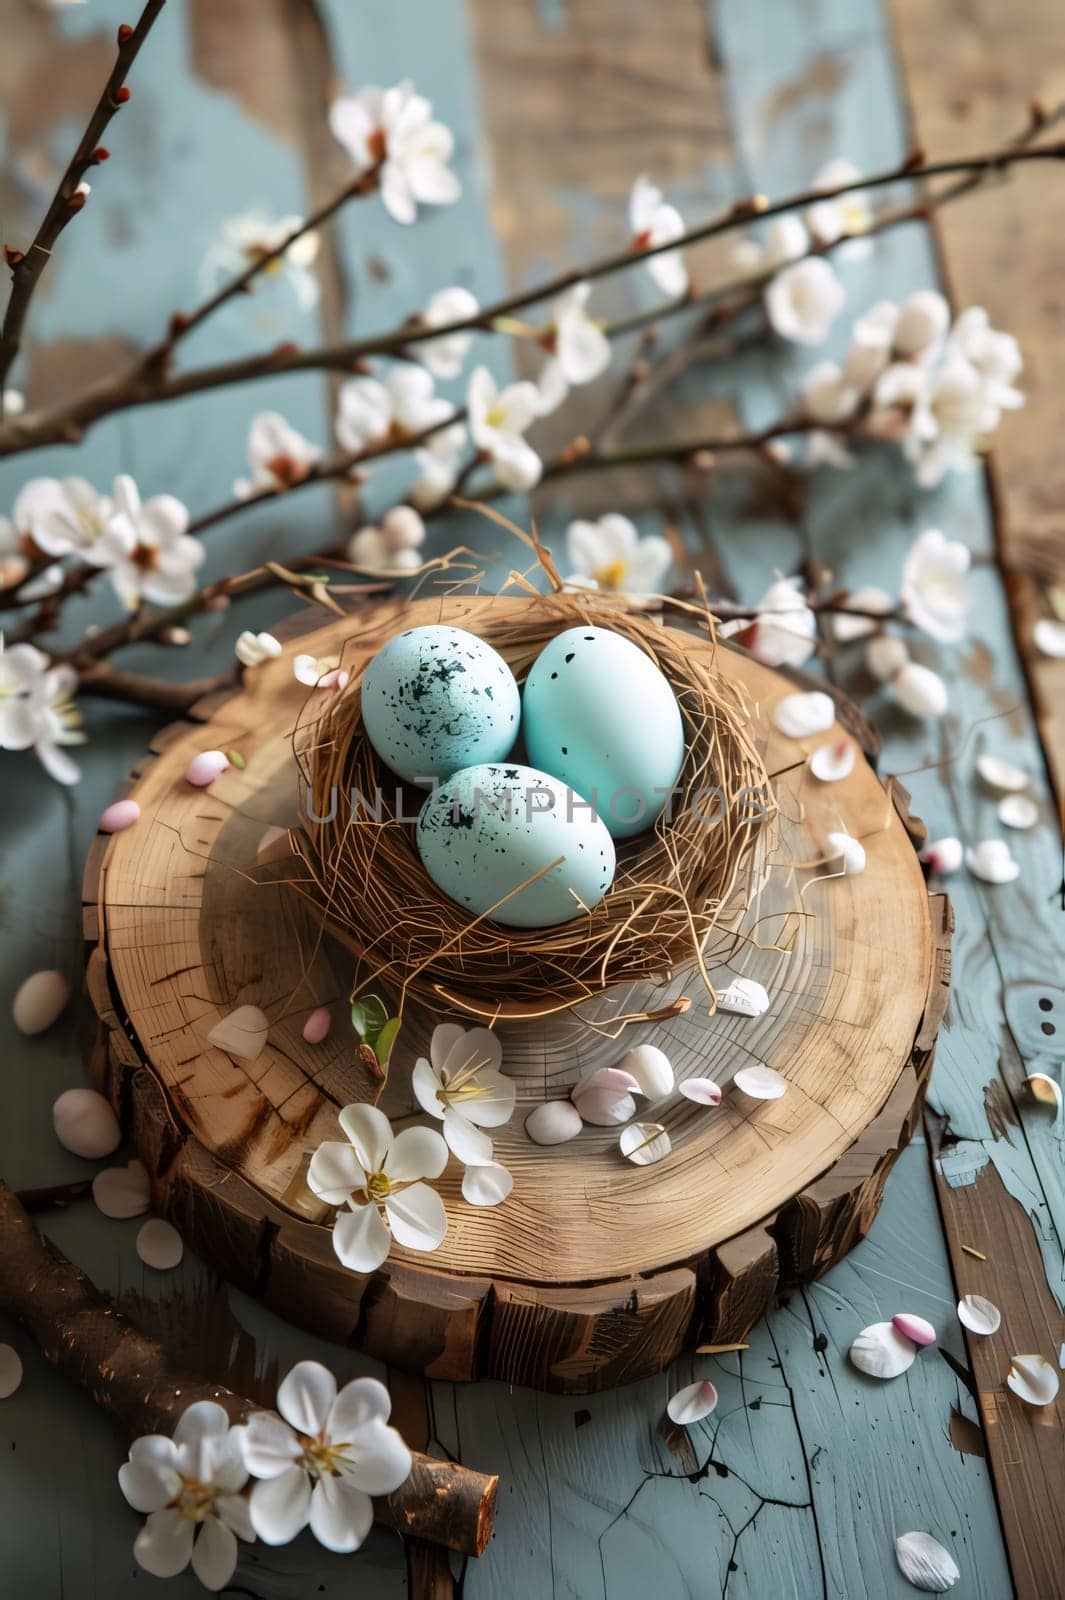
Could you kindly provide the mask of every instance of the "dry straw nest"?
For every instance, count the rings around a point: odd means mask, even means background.
[[[471,914],[439,891],[420,864],[411,823],[398,820],[390,806],[396,784],[371,747],[360,717],[360,674],[321,709],[323,696],[315,695],[314,719],[297,732],[296,751],[302,783],[313,798],[291,840],[305,868],[299,882],[329,929],[360,958],[355,992],[385,991],[401,1009],[414,996],[439,1009],[442,1002],[483,1019],[536,1016],[564,1010],[618,984],[661,979],[674,971],[697,967],[712,997],[709,970],[733,953],[765,850],[755,848],[768,829],[750,794],[764,795],[770,822],[773,810],[765,765],[750,732],[751,710],[742,689],[715,669],[711,650],[691,648],[693,637],[600,596],[557,593],[521,602],[473,601],[457,623],[486,640],[505,657],[520,685],[542,647],[559,632],[579,624],[601,625],[623,634],[654,660],[673,687],[684,719],[687,749],[672,819],[619,846],[615,883],[596,908],[566,924],[541,930],[507,928]],[[373,797],[379,788],[385,798],[381,820],[346,802],[352,792]],[[406,817],[415,816],[425,792],[411,789],[402,808]],[[306,813],[327,817],[333,790],[339,797],[332,820],[313,824]],[[394,631],[410,626],[410,614],[398,613]],[[709,827],[698,810],[721,817]]]

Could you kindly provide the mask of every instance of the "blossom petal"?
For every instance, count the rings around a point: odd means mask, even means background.
[[[215,1516],[208,1516],[204,1521],[192,1552],[192,1568],[202,1585],[211,1592],[216,1592],[228,1585],[236,1566],[238,1550],[235,1534]]]
[[[320,1363],[312,1360],[305,1360],[294,1365],[279,1386],[277,1398],[278,1408],[283,1418],[301,1433],[312,1436],[318,1434],[324,1427],[337,1395],[336,1381],[331,1372]]]
[[[179,1420],[173,1434],[174,1444],[178,1447],[197,1447],[208,1439],[220,1437],[229,1430],[230,1424],[229,1416],[223,1407],[215,1401],[206,1400],[193,1403],[186,1408]]]
[[[489,1136],[481,1132],[465,1115],[453,1109],[447,1109],[443,1119],[443,1134],[448,1148],[466,1165],[482,1165],[491,1161],[493,1145]]]
[[[390,1181],[404,1183],[417,1179],[438,1177],[444,1170],[448,1157],[446,1142],[437,1131],[423,1127],[413,1127],[402,1130],[397,1136],[385,1162],[385,1170]]]
[[[172,1440],[162,1435],[151,1435],[135,1440],[131,1446],[129,1460],[120,1467],[118,1477],[120,1488],[127,1501],[136,1511],[147,1514],[164,1508],[181,1484],[175,1466],[175,1448]]]
[[[465,1200],[470,1204],[482,1207],[491,1207],[502,1203],[511,1193],[513,1186],[513,1174],[504,1166],[496,1161],[468,1166],[463,1176],[462,1193]]]
[[[326,1424],[326,1435],[334,1442],[351,1440],[355,1433],[374,1423],[386,1423],[390,1415],[391,1401],[388,1389],[378,1380],[369,1376],[351,1380],[341,1388],[331,1409]]]
[[[411,1075],[411,1087],[416,1099],[424,1111],[438,1119],[444,1116],[445,1108],[440,1099],[441,1081],[428,1060],[420,1058],[416,1063]]]
[[[311,1484],[306,1470],[291,1463],[281,1475],[253,1484],[249,1502],[251,1521],[255,1534],[265,1543],[271,1545],[287,1544],[306,1526],[310,1516]]]
[[[343,1205],[354,1191],[363,1189],[366,1179],[366,1173],[351,1145],[337,1141],[325,1141],[314,1152],[307,1173],[307,1183],[312,1192],[329,1205]]]
[[[475,1125],[485,1127],[498,1127],[510,1120],[516,1100],[516,1086],[513,1080],[496,1070],[487,1069],[477,1074],[476,1083],[481,1093],[464,1104],[464,1114]]]
[[[413,1465],[411,1452],[397,1431],[379,1420],[361,1425],[356,1431],[354,1457],[350,1465],[342,1467],[343,1480],[369,1495],[375,1496],[393,1493],[409,1476]],[[340,1437],[352,1438],[350,1433]]]
[[[134,1543],[133,1552],[138,1563],[153,1576],[164,1578],[175,1576],[187,1566],[192,1553],[194,1531],[193,1524],[177,1510],[165,1509],[150,1514]]]
[[[343,1264],[355,1271],[365,1273],[373,1272],[388,1256],[391,1240],[388,1228],[374,1205],[360,1205],[339,1216],[333,1230],[333,1241],[335,1252]]]
[[[346,1553],[358,1549],[370,1531],[373,1519],[372,1502],[367,1494],[341,1477],[324,1477],[316,1484],[311,1498],[310,1525],[312,1533],[324,1547],[339,1553]]]
[[[504,435],[495,437],[492,450],[492,456],[498,478],[503,486],[516,492],[522,492],[533,488],[539,481],[542,474],[542,461],[534,449],[521,437]]]
[[[273,1479],[286,1472],[301,1453],[301,1445],[290,1427],[270,1412],[261,1411],[252,1413],[245,1425],[242,1444],[245,1462],[250,1473],[257,1479]]]
[[[499,1069],[502,1061],[502,1046],[498,1035],[490,1029],[479,1027],[468,1029],[456,1027],[453,1037],[443,1037],[450,1026],[445,1024],[434,1030],[431,1052],[433,1059],[450,1079],[464,1067],[472,1066]]]
[[[31,748],[35,742],[37,730],[37,720],[28,700],[15,698],[0,699],[0,749],[15,751]]]
[[[56,744],[49,741],[40,741],[35,748],[36,754],[47,772],[54,780],[66,786],[71,786],[80,780],[81,772],[76,763]]]
[[[386,1199],[385,1207],[394,1237],[399,1244],[411,1249],[425,1251],[435,1250],[442,1243],[447,1231],[447,1217],[443,1202],[438,1194],[425,1183],[415,1183]]]
[[[361,1165],[367,1173],[380,1172],[383,1168],[393,1144],[392,1129],[387,1116],[376,1107],[357,1103],[343,1108],[339,1114],[340,1126],[350,1141]]]

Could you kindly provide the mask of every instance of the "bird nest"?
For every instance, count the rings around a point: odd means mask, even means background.
[[[564,924],[542,929],[511,928],[468,912],[437,888],[419,861],[411,820],[425,796],[422,790],[400,791],[370,745],[360,714],[361,670],[338,693],[313,695],[313,718],[297,731],[295,749],[307,803],[290,840],[302,863],[299,885],[328,929],[359,957],[355,993],[385,990],[401,1011],[410,998],[450,1006],[485,1020],[539,1016],[565,1010],[622,983],[661,982],[680,970],[694,970],[714,1001],[710,970],[733,955],[766,851],[757,845],[775,815],[766,768],[751,733],[752,710],[742,689],[716,669],[711,651],[688,635],[596,594],[554,594],[517,605],[487,597],[471,603],[460,624],[492,645],[506,660],[520,685],[545,643],[570,626],[594,624],[619,632],[652,658],[674,690],[683,717],[686,747],[675,803],[646,834],[619,843],[613,886],[595,907]],[[352,795],[376,797],[374,809],[345,802]],[[631,1018],[676,1013],[686,1002]],[[409,613],[399,612],[394,632],[410,625]]]

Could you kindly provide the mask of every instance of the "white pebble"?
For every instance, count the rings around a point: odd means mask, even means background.
[[[181,1262],[183,1255],[183,1241],[177,1230],[168,1222],[162,1219],[153,1218],[144,1223],[137,1234],[136,1245],[138,1256],[148,1266],[160,1271],[173,1269]]]
[[[560,1100],[541,1104],[529,1113],[524,1125],[527,1136],[538,1145],[548,1146],[567,1142],[579,1134],[582,1127],[582,1117],[571,1101]]]
[[[44,1032],[55,1022],[69,1001],[71,987],[63,974],[55,970],[45,970],[33,974],[22,983],[13,999],[12,1013],[16,1028],[25,1035],[34,1035]]]
[[[58,1141],[73,1154],[89,1159],[99,1159],[112,1153],[121,1141],[121,1129],[114,1111],[102,1094],[87,1088],[72,1088],[59,1095],[53,1106],[53,1124]]]
[[[0,1399],[5,1399],[14,1394],[21,1384],[23,1376],[23,1365],[17,1351],[9,1344],[0,1342]]]
[[[100,817],[98,824],[99,831],[110,834],[120,832],[131,826],[140,818],[141,810],[137,802],[130,799],[122,799],[114,802],[106,808]]]
[[[126,1167],[108,1168],[97,1173],[92,1184],[93,1200],[104,1215],[118,1219],[130,1218],[147,1212],[150,1201],[150,1191],[147,1171],[138,1160],[133,1160]]]

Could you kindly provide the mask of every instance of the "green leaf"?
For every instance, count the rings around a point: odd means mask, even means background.
[[[373,1046],[379,1062],[383,1068],[387,1066],[390,1055],[401,1025],[399,1017],[391,1017],[385,1024],[378,1034]]]
[[[354,1003],[351,1008],[351,1019],[353,1028],[362,1042],[372,1045],[389,1018],[388,1010],[384,1002],[377,995],[369,995]]]

